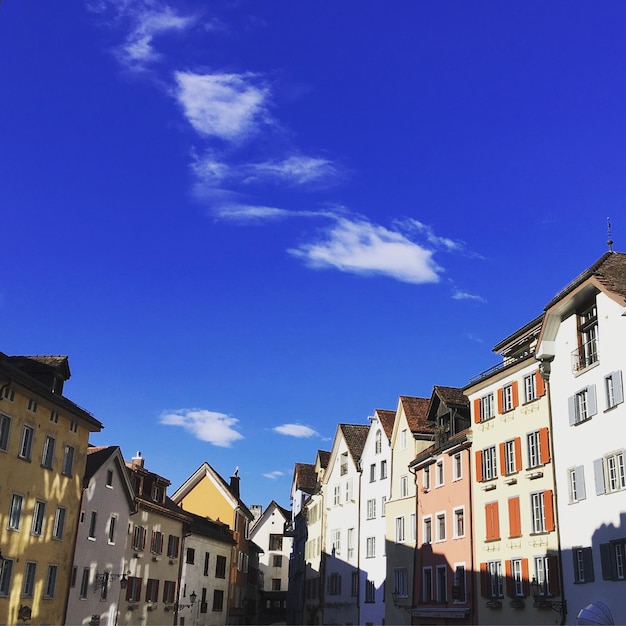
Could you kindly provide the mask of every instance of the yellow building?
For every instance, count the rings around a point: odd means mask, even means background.
[[[71,376],[66,356],[10,356],[0,353],[0,555],[0,623],[60,624],[64,622],[74,545],[79,512],[89,435],[102,429],[103,425],[90,414],[62,395],[64,382]]]

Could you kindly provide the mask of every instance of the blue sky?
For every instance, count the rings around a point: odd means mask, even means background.
[[[540,313],[551,296],[606,251],[607,217],[611,217],[616,250],[623,251],[626,192],[626,4],[619,2],[315,2],[96,0],[57,3],[7,0],[0,5],[0,200],[3,252],[0,310],[5,354],[69,354],[72,374],[65,393],[106,425],[92,443],[120,445],[127,459],[140,449],[149,468],[168,477],[176,489],[205,459],[226,478],[239,466],[243,499],[249,504],[288,503],[294,462],[313,462],[317,449],[330,449],[337,422],[365,423],[375,408],[395,409],[398,395],[430,396],[433,385],[465,386],[471,377],[497,362],[491,347]]]

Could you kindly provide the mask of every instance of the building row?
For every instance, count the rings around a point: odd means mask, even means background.
[[[288,621],[294,624],[533,624],[626,623],[626,607],[622,597],[626,587],[626,411],[623,388],[623,368],[626,363],[626,255],[609,251],[546,304],[543,313],[494,347],[501,361],[460,388],[435,385],[429,398],[400,396],[395,410],[375,410],[366,424],[339,424],[330,451],[318,451],[313,463],[296,463],[291,488],[292,511],[288,534],[292,537]]]
[[[71,377],[67,356],[10,356],[0,353],[0,624],[116,624],[177,625],[262,624],[285,620],[291,539],[282,534],[290,513],[273,501],[264,511],[259,505],[249,507],[241,500],[238,470],[226,482],[206,461],[171,495],[169,479],[148,469],[140,452],[127,462],[119,446],[91,447],[89,437],[104,425],[63,395],[63,385]]]

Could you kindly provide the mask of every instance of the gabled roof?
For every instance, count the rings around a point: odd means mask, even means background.
[[[469,407],[469,400],[461,388],[435,385],[433,388],[433,396],[436,394],[446,406],[457,408],[465,408]]]
[[[314,492],[317,484],[317,476],[315,470],[315,465],[313,464],[296,463],[294,467],[294,481],[297,489],[306,492],[310,494]]]
[[[370,428],[368,425],[339,424],[339,428],[341,431],[345,440],[349,451],[355,464],[357,464],[361,457]]]
[[[291,512],[278,504],[275,500],[272,500],[266,508],[261,515],[252,526],[251,533],[254,533],[255,529],[261,526],[262,523],[270,517],[273,510],[277,510],[283,517],[285,522],[291,519]]]
[[[29,369],[34,368],[43,367],[54,370],[56,374],[67,380],[71,377],[68,356],[64,355],[33,355],[29,356],[23,355],[17,355],[8,357],[11,363],[17,368],[28,372]]]
[[[100,468],[111,460],[115,462],[118,470],[118,474],[121,479],[123,488],[126,496],[132,509],[135,498],[135,494],[132,486],[130,482],[121,450],[119,446],[89,446],[87,452],[85,472],[83,480],[83,489],[87,488],[92,477],[97,473]]]
[[[428,423],[428,409],[430,402],[430,398],[426,398],[407,396],[400,396],[399,401],[404,411],[411,432],[416,433],[432,433],[432,425]]]
[[[323,469],[327,469],[330,458],[331,452],[329,451],[318,450],[317,455],[319,459],[320,463],[320,467]]]
[[[384,431],[388,441],[392,441],[391,440],[396,413],[395,411],[391,410],[376,409],[374,412],[378,419]]]

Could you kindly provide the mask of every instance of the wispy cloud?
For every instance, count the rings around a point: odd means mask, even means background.
[[[299,438],[308,438],[318,436],[317,431],[307,426],[299,424],[283,424],[272,429],[279,434]]]
[[[259,83],[259,77],[254,74],[195,73],[178,71],[175,75],[176,87],[175,96],[182,108],[186,119],[201,136],[221,139],[228,142],[239,142],[256,132],[260,126],[271,122],[267,107],[269,89]]]
[[[225,414],[202,409],[181,409],[171,412],[166,412],[161,415],[159,420],[161,424],[181,427],[199,440],[208,442],[219,447],[231,447],[233,442],[243,439],[243,435],[233,428],[239,423],[237,419]]]
[[[246,169],[249,173],[248,178],[273,179],[291,185],[303,185],[313,183],[325,183],[335,180],[339,173],[337,166],[327,159],[300,155],[298,156],[291,156],[282,160],[276,160],[250,164]]]
[[[293,255],[301,259],[308,265],[315,268],[334,268],[344,272],[366,275],[386,275],[402,282],[418,284],[438,282],[440,274],[443,270],[434,262],[432,251],[408,238],[405,234],[373,223],[363,218],[350,219],[343,217],[337,217],[334,224],[325,231],[321,239],[316,242],[303,244],[288,251]]]
[[[284,476],[284,472],[280,471],[274,471],[266,473],[262,475],[266,478],[270,479],[275,480],[283,476]]]
[[[448,251],[459,251],[464,248],[464,242],[460,241],[456,241],[447,237],[443,237],[436,235],[432,227],[415,219],[410,219],[403,222],[406,227],[411,228],[422,234],[431,245],[436,248],[442,248]]]
[[[456,300],[472,300],[480,302],[485,304],[486,301],[482,296],[475,294],[470,293],[464,290],[456,289],[453,293],[452,298]]]

